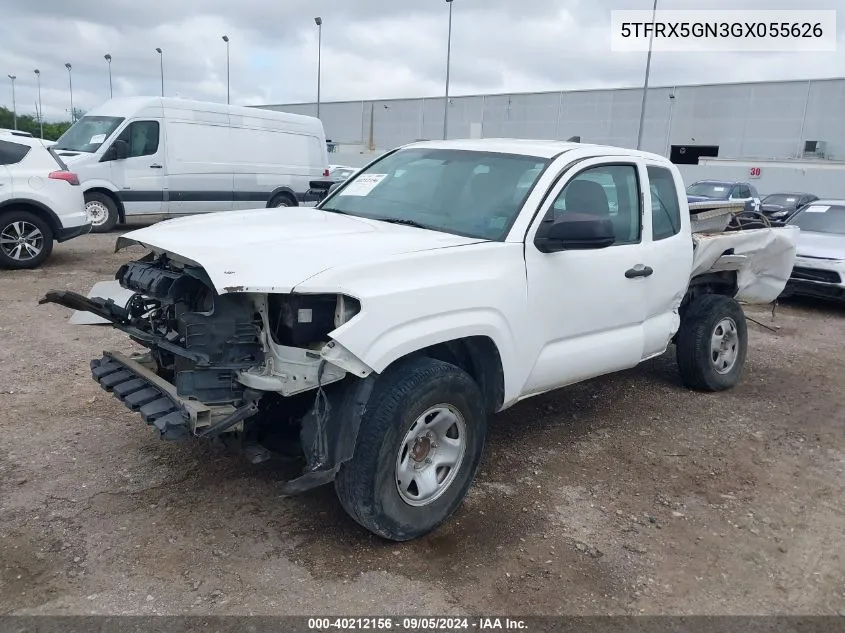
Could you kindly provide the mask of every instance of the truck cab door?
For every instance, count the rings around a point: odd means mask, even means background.
[[[648,262],[655,272],[644,283],[646,298],[646,317],[644,327],[644,359],[663,353],[679,326],[678,308],[688,287],[693,257],[693,251],[690,235],[690,216],[682,204],[680,196],[685,196],[682,178],[663,164],[646,160],[646,167],[649,185],[644,191],[646,212],[644,219],[644,244],[648,254]]]
[[[644,288],[651,271],[642,237],[642,182],[647,182],[641,160],[624,157],[609,159],[605,157],[585,160],[572,167],[552,189],[526,236],[525,253],[527,273],[528,312],[531,322],[531,349],[536,359],[523,390],[523,397],[636,365],[643,356],[646,299]],[[553,221],[568,213],[594,215],[612,220],[615,239],[613,244],[605,247],[542,252],[534,239],[543,221]]]
[[[111,163],[111,180],[117,187],[127,215],[140,214],[162,214],[168,211],[168,188],[162,127],[158,120],[140,120],[132,122],[123,129],[106,152],[102,160]]]

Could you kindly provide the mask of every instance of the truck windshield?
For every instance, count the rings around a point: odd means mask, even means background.
[[[787,223],[800,227],[801,231],[827,233],[845,235],[845,206],[818,205],[814,204],[801,211]]]
[[[715,199],[728,199],[731,188],[729,185],[723,183],[701,182],[689,186],[687,190],[687,194],[693,196],[700,196]]]
[[[121,117],[95,116],[84,116],[69,128],[58,140],[53,149],[93,153],[101,146],[125,119]]]
[[[481,239],[498,240],[504,239],[536,181],[548,164],[547,158],[465,150],[409,148],[390,154],[356,175],[320,206],[323,210],[397,223]]]

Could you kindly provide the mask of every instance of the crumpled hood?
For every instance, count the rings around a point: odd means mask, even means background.
[[[838,260],[845,260],[845,235],[841,235],[816,232],[801,231],[797,241],[797,255],[814,258]]]
[[[408,253],[478,243],[482,240],[338,214],[305,207],[293,207],[224,212],[173,219],[128,233],[118,239],[117,250],[133,243],[139,243],[160,252],[165,251],[203,267],[219,293],[246,292],[288,293],[299,284],[322,271],[364,261],[377,261]]]

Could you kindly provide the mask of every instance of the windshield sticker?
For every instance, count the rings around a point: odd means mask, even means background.
[[[723,192],[727,189],[725,187],[720,187],[718,186],[713,188],[713,190],[717,192]]]
[[[827,211],[831,206],[811,206],[804,210],[807,213],[823,213]]]
[[[387,177],[387,174],[366,174],[358,177],[337,194],[340,196],[367,196],[383,179]]]
[[[102,144],[105,140],[107,135],[103,134],[96,134],[91,137],[91,138],[89,142],[91,144]]]

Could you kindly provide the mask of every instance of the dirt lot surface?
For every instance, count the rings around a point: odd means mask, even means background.
[[[750,323],[749,360],[741,384],[729,393],[690,393],[680,385],[672,351],[637,368],[527,401],[496,417],[477,483],[454,519],[431,536],[403,545],[384,542],[358,528],[341,510],[330,486],[296,498],[281,498],[278,483],[295,474],[285,462],[256,465],[198,442],[166,443],[91,379],[87,363],[104,349],[132,350],[124,334],[99,326],[69,326],[70,310],[36,302],[49,288],[88,291],[95,281],[112,278],[117,266],[144,251],[112,253],[116,234],[87,236],[58,246],[47,265],[34,272],[0,271],[0,487],[0,613],[263,614],[590,614],[845,613],[845,308],[811,301],[781,305],[773,322],[768,308],[749,309],[751,317],[779,328],[775,333]]]

